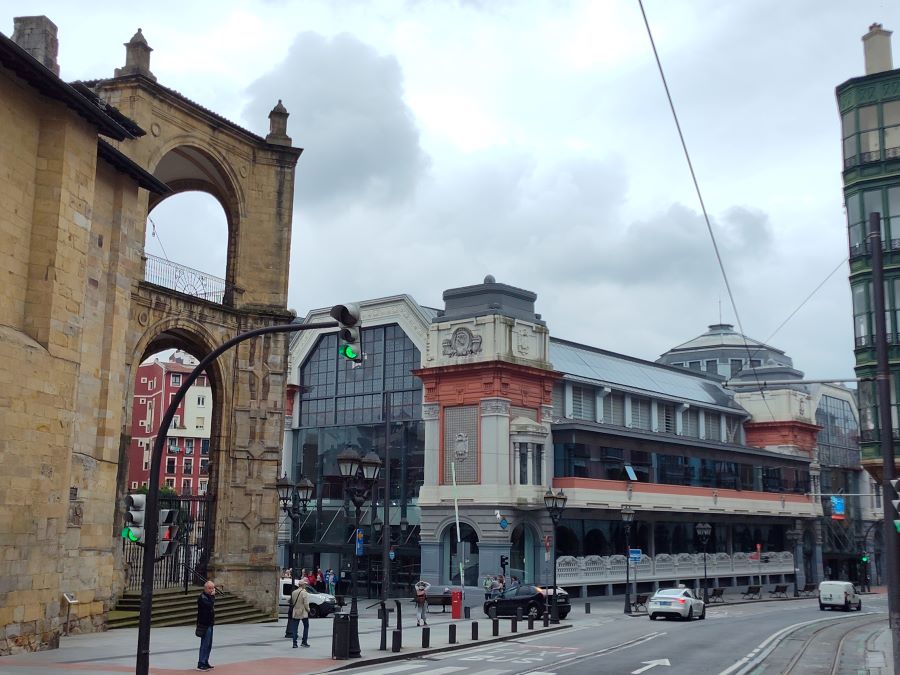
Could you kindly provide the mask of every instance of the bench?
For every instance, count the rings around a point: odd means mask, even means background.
[[[709,602],[710,604],[718,602],[725,603],[724,596],[725,588],[719,587],[717,588],[713,588],[709,594]]]
[[[442,613],[445,613],[447,608],[452,606],[452,596],[448,593],[443,595],[436,595],[426,596],[426,611],[433,606],[438,606],[442,607]]]
[[[634,599],[632,603],[632,610],[636,612],[641,608],[643,611],[647,611],[646,604],[649,598],[649,594],[637,594]]]
[[[805,597],[814,597],[818,595],[818,589],[817,584],[813,583],[806,583],[804,587],[799,590],[799,594],[803,595]]]
[[[742,593],[742,599],[753,599],[754,597],[757,599],[761,599],[761,586],[757,585],[755,586],[748,586],[747,590]]]
[[[787,593],[788,585],[784,584],[785,585],[776,585],[773,590],[769,592],[770,597],[777,598],[788,598]]]

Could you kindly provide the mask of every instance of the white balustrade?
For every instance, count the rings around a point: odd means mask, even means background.
[[[758,575],[794,575],[794,557],[790,551],[764,553],[762,557],[768,557],[769,562],[763,562],[757,554],[737,553],[730,555],[726,553],[709,553],[706,558],[707,577],[712,578]],[[622,555],[602,556],[591,555],[584,557],[562,556],[557,560],[557,579],[559,584],[568,586],[615,583],[624,583],[626,575],[626,557]],[[643,555],[639,563],[632,563],[629,573],[631,578],[639,581],[656,580],[660,581],[702,579],[704,568],[704,554],[679,553],[674,555],[660,554],[654,557]]]

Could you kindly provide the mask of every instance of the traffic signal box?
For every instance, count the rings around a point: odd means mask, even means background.
[[[139,543],[143,543],[144,539],[144,523],[145,515],[146,495],[137,493],[127,495],[125,499],[127,510],[125,516],[125,524],[121,533],[122,538],[128,541]]]
[[[329,315],[339,323],[339,355],[357,364],[363,362],[363,355],[361,349],[361,320],[359,306],[353,302],[343,305],[337,305],[332,308]]]
[[[159,535],[157,545],[157,557],[162,557],[167,556],[173,553],[177,545],[177,537],[179,530],[179,510],[175,509],[161,509],[159,517]]]

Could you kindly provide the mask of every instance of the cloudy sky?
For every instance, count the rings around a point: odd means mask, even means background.
[[[153,49],[151,68],[159,81],[262,136],[268,131],[267,113],[280,98],[291,113],[288,132],[305,151],[297,168],[289,305],[300,313],[344,301],[407,293],[423,304],[440,307],[442,289],[480,282],[488,272],[503,282],[533,290],[553,335],[648,359],[703,332],[711,322],[736,322],[671,118],[637,0],[518,2],[496,0],[296,2],[285,0],[234,2],[79,3],[7,0],[0,30],[11,36],[13,15],[46,14],[59,26],[61,76],[68,80],[106,77],[125,62],[123,45],[140,26]],[[873,21],[900,31],[900,11],[891,0],[645,0],[645,5],[746,334],[765,341],[832,271],[830,279],[769,342],[785,350],[809,377],[851,377],[853,361],[846,236],[841,193],[840,133],[834,86],[863,72],[862,36]],[[148,235],[147,250],[223,277],[226,233],[223,211],[207,196],[186,194],[168,199],[151,214],[158,237]],[[340,277],[334,260],[355,259],[353,275]]]

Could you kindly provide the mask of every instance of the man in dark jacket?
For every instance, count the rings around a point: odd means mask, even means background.
[[[197,622],[197,634],[201,639],[197,669],[203,671],[211,670],[213,666],[209,664],[209,656],[212,648],[213,628],[215,621],[215,584],[211,581],[206,581],[203,591],[198,597]]]

